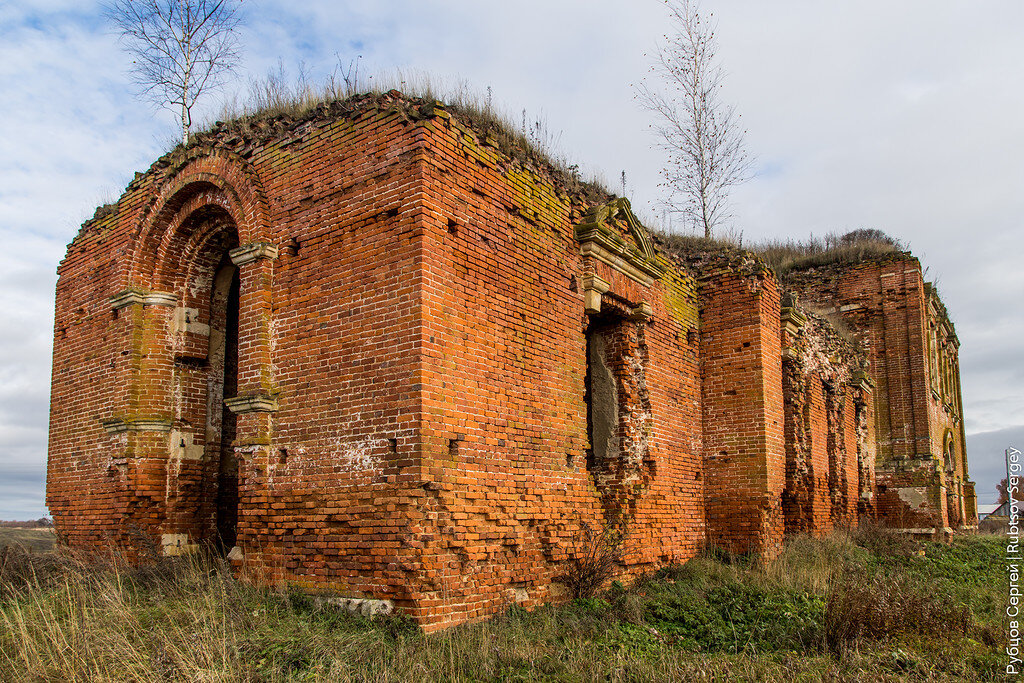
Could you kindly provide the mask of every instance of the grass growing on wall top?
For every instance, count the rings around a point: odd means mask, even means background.
[[[906,251],[906,245],[877,229],[861,229],[841,234],[829,234],[822,238],[811,237],[805,240],[788,239],[761,242],[752,247],[776,272],[780,277],[793,270],[836,264],[853,264]]]
[[[489,88],[485,97],[464,82],[438,79],[425,72],[393,72],[361,77],[354,63],[345,68],[341,65],[321,83],[312,82],[301,72],[296,80],[286,74],[282,65],[262,78],[250,79],[248,96],[226,101],[217,119],[197,127],[199,133],[196,142],[201,142],[203,136],[229,129],[246,132],[266,121],[278,119],[299,120],[312,119],[350,108],[366,107],[377,102],[399,100],[415,105],[437,101],[484,139],[491,139],[504,154],[511,158],[546,170],[552,174],[563,189],[582,193],[593,203],[607,202],[614,196],[606,187],[607,183],[597,173],[584,180],[577,165],[571,163],[561,148],[561,132],[550,129],[545,117],[529,115],[525,109],[516,114],[501,109],[493,104]]]
[[[830,233],[821,238],[811,237],[801,240],[791,238],[768,240],[744,245],[741,234],[729,232],[709,238],[693,234],[656,232],[658,243],[668,251],[681,254],[694,254],[744,250],[755,254],[782,279],[790,272],[815,267],[834,265],[851,265],[904,252],[907,247],[903,243],[879,230],[861,229],[842,234]]]

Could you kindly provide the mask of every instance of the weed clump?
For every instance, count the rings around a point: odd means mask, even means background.
[[[769,589],[736,581],[704,591],[697,590],[685,583],[677,583],[668,587],[648,607],[648,620],[658,631],[672,637],[681,645],[690,649],[733,652],[777,650],[799,650],[816,647],[824,612],[824,602],[819,596],[782,589]]]
[[[935,638],[971,635],[975,623],[968,607],[922,586],[908,573],[876,573],[872,577],[862,572],[851,572],[835,583],[829,591],[824,614],[824,639],[831,652],[840,654],[852,644],[862,640],[886,640],[903,634],[914,633]]]
[[[565,585],[573,599],[588,599],[593,597],[612,577],[622,558],[622,544],[628,534],[627,528],[608,524],[598,527],[580,520],[578,529],[570,541],[570,549],[565,571],[557,580]]]
[[[871,520],[863,520],[856,530],[852,533],[852,539],[855,544],[878,556],[887,557],[907,557],[918,554],[919,544],[906,534],[898,530],[887,527]]]

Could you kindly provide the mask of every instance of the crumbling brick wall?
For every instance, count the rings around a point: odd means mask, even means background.
[[[977,523],[973,485],[968,479],[955,331],[933,288],[923,280],[920,262],[909,254],[897,252],[855,264],[833,264],[799,269],[786,275],[785,286],[801,293],[803,301],[841,318],[868,352],[868,374],[875,381],[873,429],[877,439],[877,514],[893,525],[920,533],[947,533],[955,528],[973,528]]]
[[[821,536],[835,529],[857,526],[860,516],[874,511],[874,488],[871,477],[874,466],[874,442],[858,432],[858,425],[867,423],[871,410],[868,397],[871,385],[861,367],[867,360],[851,339],[845,338],[827,321],[815,314],[798,308],[795,295],[787,295],[782,312],[783,348],[783,388],[785,400],[786,486],[783,498],[787,533],[802,532]]]
[[[792,372],[784,365],[780,289],[773,273],[744,251],[690,261],[658,250],[625,201],[598,192],[438,104],[389,93],[325,106],[298,119],[282,116],[218,126],[139,173],[118,202],[84,225],[59,269],[48,497],[57,527],[75,546],[170,554],[218,542],[239,572],[253,580],[292,584],[342,597],[367,610],[402,609],[431,629],[496,613],[510,604],[535,605],[564,596],[560,578],[586,538],[583,529],[611,526],[627,533],[619,573],[624,577],[689,559],[705,546],[772,557],[789,527],[783,491],[798,495],[797,424],[815,465],[813,527],[847,526],[874,510],[871,418],[861,407],[867,386],[836,378],[842,363],[818,352],[815,368]],[[818,319],[787,345],[807,350],[829,335]],[[793,421],[797,381],[812,384],[806,421]]]
[[[692,279],[680,273],[656,278],[635,268],[660,269],[653,254],[640,254],[621,207],[592,213],[592,205],[540,170],[516,164],[456,118],[440,115],[426,127],[431,138],[426,190],[431,197],[424,287],[424,387],[423,464],[436,484],[436,534],[424,545],[423,619],[449,623],[492,613],[513,602],[530,607],[558,597],[563,563],[580,548],[580,526],[611,524],[628,529],[623,570],[633,573],[684,560],[695,554],[703,532],[696,347],[686,333],[698,325]],[[602,453],[592,448],[587,415],[592,411],[609,413]],[[604,372],[606,394],[601,400],[588,389],[589,375]],[[625,251],[618,256],[639,266],[602,262],[613,243]],[[575,228],[591,224],[596,234],[581,239]],[[583,255],[580,243],[590,244],[597,255]]]

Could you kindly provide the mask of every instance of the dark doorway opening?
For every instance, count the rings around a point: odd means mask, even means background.
[[[593,320],[586,331],[587,370],[585,385],[585,399],[587,410],[588,433],[590,444],[587,454],[587,468],[592,474],[597,472],[609,458],[617,455],[618,395],[616,381],[608,362],[607,337],[608,326]]]
[[[226,552],[236,545],[239,495],[238,484],[238,461],[234,448],[236,436],[236,417],[224,404],[224,399],[234,397],[237,392],[239,305],[240,282],[238,270],[226,256],[215,275],[212,293],[211,310],[209,419],[212,425],[219,425],[216,454],[215,526],[218,545]]]

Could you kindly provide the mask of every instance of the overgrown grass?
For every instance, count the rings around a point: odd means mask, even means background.
[[[236,96],[225,103],[217,119],[201,126],[195,140],[201,140],[204,134],[215,133],[231,128],[247,135],[258,130],[268,121],[277,119],[302,120],[392,99],[441,103],[483,139],[491,141],[508,157],[548,170],[566,190],[580,192],[594,203],[610,200],[613,196],[603,178],[593,173],[584,179],[577,164],[571,163],[561,147],[562,132],[551,129],[545,116],[505,110],[493,104],[490,87],[484,95],[465,82],[440,79],[419,71],[398,71],[367,76],[358,72],[358,62],[354,61],[347,65],[339,63],[333,72],[321,82],[312,82],[300,66],[298,78],[292,79],[281,64],[262,78],[250,79],[248,94],[243,99]]]
[[[904,251],[908,248],[898,240],[877,229],[860,229],[841,234],[829,234],[822,238],[811,237],[805,240],[795,240],[791,239],[760,242],[751,247],[781,277],[793,270],[833,264],[855,264],[871,259]]]
[[[55,541],[53,529],[48,527],[34,528],[0,527],[0,547],[11,545],[20,545],[38,552],[46,552],[53,548]]]
[[[36,571],[0,577],[6,588],[0,600],[0,680],[459,681],[912,680],[997,680],[1003,663],[1001,614],[1005,606],[1001,541],[993,537],[962,538],[950,544],[914,544],[871,530],[861,534],[839,534],[827,539],[793,538],[775,563],[699,558],[594,597],[528,612],[515,608],[492,620],[425,636],[402,618],[365,619],[322,606],[305,595],[257,588],[234,580],[215,557],[192,557],[138,570],[118,565],[90,566],[59,555],[42,565],[39,555],[25,555]]]
[[[842,234],[832,233],[820,238],[810,237],[804,240],[788,239],[768,240],[760,242],[744,244],[741,234],[729,232],[709,238],[693,234],[678,234],[658,233],[658,242],[669,251],[684,254],[695,254],[743,249],[754,253],[781,278],[794,271],[835,264],[850,265],[906,251],[907,245],[879,230],[871,229],[859,229]]]

